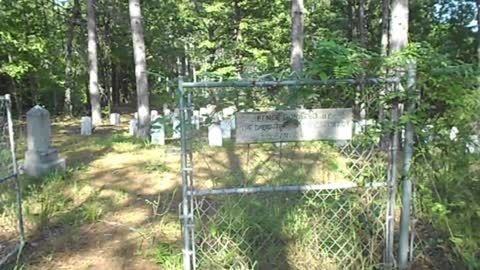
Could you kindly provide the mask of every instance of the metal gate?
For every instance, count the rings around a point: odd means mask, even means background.
[[[25,235],[22,210],[21,189],[18,177],[18,169],[16,160],[14,131],[11,110],[11,100],[9,95],[0,96],[0,268],[12,260],[15,256],[20,254],[25,244]]]
[[[321,81],[316,80],[200,82],[184,82],[180,77],[178,86],[181,124],[182,172],[182,187],[183,199],[180,207],[182,226],[184,269],[380,269],[394,267],[393,241],[399,136],[398,124],[399,118],[398,102],[388,94],[398,90],[399,78],[379,79]],[[313,96],[311,104],[319,104],[314,100],[321,100],[321,108],[353,107],[355,116],[355,134],[351,140],[339,142],[326,141],[277,143],[237,145],[234,139],[228,141],[221,147],[209,147],[205,140],[205,130],[196,128],[192,123],[195,109],[213,99],[217,105],[235,104],[237,110],[250,111],[272,110],[278,96],[301,93],[307,88],[320,97]],[[271,100],[272,104],[265,104],[264,100]]]

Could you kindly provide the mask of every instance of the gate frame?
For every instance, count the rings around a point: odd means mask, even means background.
[[[13,123],[11,109],[11,98],[9,94],[0,97],[0,102],[5,102],[5,107],[7,119],[6,119],[8,126],[8,133],[11,156],[12,168],[12,173],[4,177],[0,178],[0,185],[10,181],[10,180],[14,181],[16,197],[17,213],[17,224],[19,232],[19,242],[13,250],[4,257],[0,259],[0,268],[11,261],[14,256],[20,256],[24,247],[26,246],[25,228],[23,217],[22,199],[21,192],[21,184],[19,178],[18,179],[19,174],[18,165],[16,157],[15,141]]]
[[[393,85],[392,93],[399,91],[400,77],[352,79],[334,80],[315,80],[307,79],[272,81],[241,80],[216,82],[211,81],[191,82],[184,82],[183,77],[179,75],[178,82],[178,88],[181,136],[181,162],[182,184],[182,202],[180,206],[180,217],[182,228],[182,235],[183,245],[182,249],[184,270],[196,270],[194,215],[194,196],[213,194],[266,192],[280,190],[322,190],[338,188],[343,189],[355,187],[355,184],[347,187],[333,184],[292,186],[235,188],[208,191],[202,190],[194,190],[193,185],[193,155],[192,150],[188,148],[187,129],[186,122],[190,120],[193,111],[192,96],[190,92],[186,95],[185,88],[224,88],[283,87],[292,87],[313,85],[318,86],[355,85],[379,84],[383,83]],[[385,240],[384,262],[386,269],[394,269],[396,264],[394,252],[394,232],[398,174],[397,170],[399,142],[400,138],[399,129],[395,128],[391,134],[389,149],[389,159],[387,167],[387,182],[383,183],[371,183],[375,185],[382,184],[388,188],[388,198],[386,203]],[[394,127],[398,126],[400,115],[399,100],[394,99],[392,103],[391,114],[391,121]],[[402,222],[402,226],[408,226]]]

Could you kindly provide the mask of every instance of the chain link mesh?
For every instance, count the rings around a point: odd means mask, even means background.
[[[189,177],[188,188],[191,193],[192,223],[187,226],[191,231],[193,269],[383,269],[386,237],[387,200],[391,190],[387,184],[389,158],[385,147],[380,143],[390,127],[389,122],[388,108],[378,94],[386,86],[379,84],[363,88],[345,85],[339,86],[313,87],[309,91],[316,96],[303,96],[303,102],[307,108],[315,108],[320,101],[321,108],[338,108],[353,107],[355,121],[353,141],[326,142],[328,141],[275,143],[240,145],[229,139],[224,140],[222,147],[208,147],[206,128],[198,130],[186,119],[187,148],[192,155],[191,162],[194,178]],[[200,90],[200,96],[193,99],[198,105],[188,104],[188,109],[199,108],[199,104],[217,103],[218,109],[214,110],[207,120],[206,126],[221,109],[234,104],[240,111],[271,111],[279,101],[274,99],[269,91],[227,89],[226,92],[233,92],[234,102],[221,102],[230,95],[221,91]],[[280,187],[305,187],[287,191]],[[280,96],[284,89],[279,89],[276,94]],[[379,111],[380,106],[385,109],[382,115]]]

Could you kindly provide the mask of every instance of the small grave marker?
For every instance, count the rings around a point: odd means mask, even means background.
[[[151,120],[151,122],[154,122],[157,118],[159,115],[157,110],[151,110],[150,114]]]
[[[215,124],[212,125],[208,127],[208,137],[209,145],[212,146],[221,146],[223,145],[222,130],[219,125]]]
[[[111,113],[110,116],[110,124],[114,126],[119,126],[120,124],[120,114],[118,113]]]
[[[222,133],[222,137],[225,139],[230,139],[231,137],[231,121],[229,120],[223,120],[220,122],[220,126]]]
[[[165,145],[165,132],[163,120],[161,117],[157,117],[152,123],[151,128],[151,142],[152,144],[161,145]]]
[[[92,121],[91,117],[86,116],[81,118],[81,135],[85,136],[89,136],[92,135]]]
[[[129,126],[129,135],[133,136],[136,135],[138,128],[138,120],[136,119],[132,119],[131,121],[130,119]]]

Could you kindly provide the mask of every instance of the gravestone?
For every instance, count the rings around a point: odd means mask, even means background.
[[[163,115],[165,116],[169,116],[171,114],[171,110],[169,109],[167,104],[163,104]]]
[[[25,160],[23,168],[26,174],[36,177],[40,176],[53,170],[64,170],[66,166],[65,160],[60,158],[56,149],[51,146],[51,132],[50,113],[45,109],[37,105],[27,112],[27,141],[28,149],[25,154]]]
[[[81,120],[81,135],[85,136],[89,136],[92,135],[92,121],[91,117],[82,117]]]
[[[157,145],[165,145],[165,131],[163,118],[159,117],[158,117],[152,122],[151,127],[151,143]]]
[[[450,131],[449,137],[451,141],[455,141],[457,140],[457,136],[459,132],[458,128],[454,126],[453,126]]]
[[[110,116],[110,124],[114,126],[119,126],[120,124],[120,114],[118,113],[111,113]]]
[[[231,106],[228,107],[224,108],[223,107],[222,112],[224,117],[228,117],[232,116],[235,112],[235,107]]]
[[[231,121],[229,120],[223,120],[220,122],[220,126],[222,133],[222,138],[226,139],[230,139],[231,137]]]
[[[203,125],[204,124],[208,116],[208,113],[206,108],[205,107],[201,107],[199,110],[200,117],[200,121]]]
[[[194,110],[193,113],[191,123],[198,131],[200,128],[200,112],[198,110]]]
[[[133,135],[132,136],[136,135],[138,128],[138,120],[136,119],[132,119],[131,121],[130,119],[129,126],[129,135]]]
[[[151,110],[150,114],[151,120],[151,122],[154,122],[157,118],[159,115],[157,110]]]
[[[221,146],[223,145],[222,130],[220,126],[216,124],[212,124],[208,129],[208,137],[209,145],[212,146]]]
[[[231,129],[234,130],[236,129],[236,117],[233,117],[229,120],[231,120]]]
[[[175,117],[175,114],[173,118],[172,116],[172,123],[173,133],[172,138],[175,139],[179,139],[181,136],[181,128],[180,126],[181,122],[179,118]]]
[[[134,119],[137,119],[138,121],[138,112],[135,112],[134,115]]]
[[[478,135],[471,135],[470,137],[470,141],[466,144],[467,150],[470,153],[478,153],[480,148],[480,139]]]

